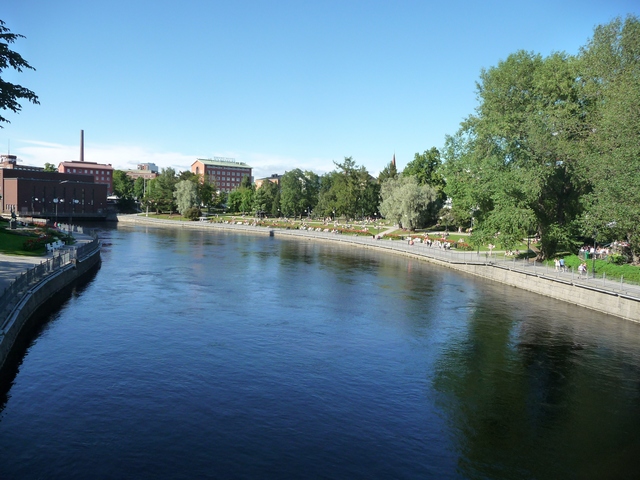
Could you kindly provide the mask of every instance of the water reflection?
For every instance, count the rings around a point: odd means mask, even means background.
[[[518,302],[496,301],[496,297],[480,297],[466,320],[465,334],[451,339],[435,364],[434,387],[440,394],[438,403],[451,427],[450,434],[459,453],[459,472],[470,478],[634,478],[640,465],[640,457],[633,457],[639,447],[640,401],[636,380],[629,386],[629,378],[640,379],[637,353],[626,348],[609,355],[622,344],[638,342],[638,330],[615,318],[601,318],[567,305],[543,299],[552,308],[540,308],[532,314]],[[610,372],[612,364],[619,364],[631,369],[630,376]]]
[[[36,339],[25,358],[0,418],[0,478],[126,478],[142,471],[155,478],[598,478],[614,478],[635,473],[638,455],[640,327],[504,286],[482,282],[415,260],[332,244],[241,234],[131,228],[104,231],[103,267],[90,286],[66,304],[46,334]]]

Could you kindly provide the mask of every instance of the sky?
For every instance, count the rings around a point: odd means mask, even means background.
[[[36,69],[19,73],[8,69],[1,73],[3,80],[22,85],[39,95],[39,106],[23,101],[21,113],[3,112],[11,123],[0,128],[0,153],[16,154],[20,164],[39,166],[79,159],[80,131],[84,130],[85,160],[109,164],[118,169],[135,169],[139,163],[153,162],[159,167],[186,171],[197,158],[228,157],[252,166],[255,179],[298,168],[324,174],[348,156],[375,176],[395,157],[400,170],[420,152],[444,146],[446,136],[455,134],[463,120],[477,108],[476,87],[481,71],[495,66],[514,52],[524,50],[547,56],[553,52],[576,54],[590,39],[596,26],[629,14],[640,15],[640,3],[636,0],[444,1],[308,0],[185,0],[172,2],[161,0],[1,0],[0,17],[11,31],[25,36],[10,46]]]

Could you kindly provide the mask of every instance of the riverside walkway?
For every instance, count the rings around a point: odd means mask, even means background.
[[[66,245],[42,256],[34,257],[25,257],[0,254],[0,336],[4,327],[4,321],[7,315],[24,294],[28,290],[33,286],[62,267],[80,258],[87,252],[93,250],[99,246],[99,241],[96,237],[84,232],[83,227],[64,225],[62,229],[71,233],[76,241],[74,245]]]

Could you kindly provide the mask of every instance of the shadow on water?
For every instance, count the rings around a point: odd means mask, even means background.
[[[458,473],[468,478],[636,478],[640,463],[640,412],[637,407],[640,402],[640,380],[632,383],[609,371],[605,359],[613,357],[636,373],[625,378],[640,378],[640,371],[634,352],[618,351],[615,333],[607,332],[607,327],[575,315],[575,318],[542,314],[533,318],[511,306],[497,311],[490,296],[478,301],[478,306],[468,315],[465,334],[453,339],[436,363],[433,385],[439,396],[438,405],[450,428],[449,433],[458,453]]]
[[[42,333],[55,319],[57,314],[70,299],[80,294],[94,281],[101,266],[100,261],[96,265],[79,278],[54,295],[35,311],[21,330],[4,364],[0,370],[0,413],[4,410],[8,397],[9,392],[18,373],[23,360],[27,352]]]

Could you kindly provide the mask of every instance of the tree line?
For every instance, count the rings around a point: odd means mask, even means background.
[[[124,172],[114,172],[114,187],[124,209],[138,198],[150,210],[197,214],[203,208],[219,208],[224,204],[229,211],[279,216],[364,217],[384,216],[411,230],[439,222],[471,229],[470,244],[492,243],[510,250],[528,235],[539,237],[540,257],[549,258],[560,252],[575,251],[580,243],[621,240],[629,247],[634,264],[640,262],[640,21],[632,15],[596,27],[593,35],[575,56],[559,51],[546,56],[533,52],[517,51],[493,67],[482,70],[477,85],[478,108],[464,120],[455,134],[446,137],[443,151],[433,148],[416,156],[400,174],[392,161],[376,178],[350,157],[335,163],[336,169],[324,175],[295,169],[285,173],[278,184],[267,182],[257,191],[248,178],[227,196],[205,179],[188,172],[176,173],[172,168],[164,169],[156,179],[130,181]],[[20,111],[19,99],[38,104],[37,95],[20,85],[0,81],[0,110]],[[21,35],[11,33],[0,19],[0,38],[7,48],[0,55],[0,73],[9,66],[16,70],[33,69],[21,56],[7,47]],[[0,124],[9,121],[0,115]]]

